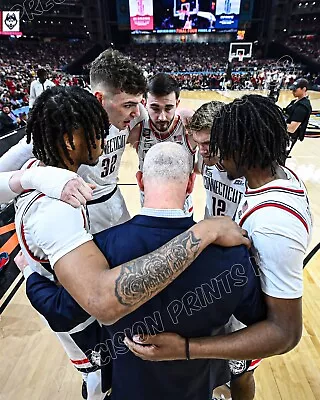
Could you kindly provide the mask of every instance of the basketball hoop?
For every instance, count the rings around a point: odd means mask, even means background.
[[[242,62],[244,57],[244,54],[240,54],[242,53],[238,54],[239,62]]]
[[[180,10],[179,11],[179,19],[181,20],[185,20],[185,17],[187,13],[187,10],[186,9],[182,9]]]

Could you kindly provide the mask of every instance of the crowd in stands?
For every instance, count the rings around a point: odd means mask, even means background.
[[[302,74],[301,67],[293,64],[290,60],[282,60],[281,63],[274,60],[259,60],[255,58],[233,61],[228,72],[228,64],[229,44],[187,44],[158,44],[130,45],[120,50],[126,54],[135,62],[143,68],[147,77],[159,72],[172,73],[180,83],[182,89],[190,90],[205,89],[250,89],[268,89],[271,82],[275,81],[284,88],[288,88],[296,78]],[[83,87],[88,87],[87,77],[70,76],[64,72],[64,67],[91,47],[92,43],[87,41],[67,42],[47,42],[25,41],[21,40],[9,41],[0,41],[0,125],[2,116],[8,120],[2,111],[6,105],[10,110],[10,115],[14,123],[15,127],[24,126],[27,116],[29,100],[29,92],[31,83],[36,77],[37,70],[44,67],[47,71],[49,79],[56,85],[79,85]]]
[[[207,44],[173,44],[169,45],[165,44],[131,45],[121,49],[127,55],[136,63],[142,67],[148,74],[153,74],[159,72],[204,72],[219,69],[224,69],[228,59],[228,54],[229,44],[225,43],[219,44]]]
[[[4,134],[11,130],[12,126],[16,128],[24,126],[27,117],[29,101],[29,92],[31,83],[36,77],[37,70],[41,67],[47,69],[50,79],[57,85],[80,85],[85,86],[84,82],[81,78],[69,76],[63,72],[63,67],[88,48],[88,42],[84,41],[72,42],[45,42],[25,41],[20,39],[13,42],[6,40],[0,41],[0,123],[2,127],[0,134]],[[9,121],[8,114],[13,124],[4,124],[4,121]]]
[[[318,62],[320,62],[320,36],[316,36],[308,37],[304,36],[302,37],[294,36],[296,37],[291,37],[286,40],[285,44],[296,52],[301,53],[309,57]]]

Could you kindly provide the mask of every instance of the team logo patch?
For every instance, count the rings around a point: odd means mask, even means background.
[[[230,370],[233,375],[237,375],[241,374],[246,371],[246,367],[247,363],[246,360],[229,360],[229,366]]]
[[[5,252],[1,252],[3,253],[0,253],[0,272],[2,271],[5,266],[9,263],[10,259],[9,254]]]
[[[94,351],[92,351],[91,356],[91,362],[92,364],[97,366],[101,366],[101,357],[100,352]]]
[[[13,11],[12,13],[8,12],[4,21],[5,25],[7,26],[9,30],[13,30],[14,28],[18,23],[18,21],[15,13]]]

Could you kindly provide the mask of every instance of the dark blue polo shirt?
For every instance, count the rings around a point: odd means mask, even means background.
[[[212,245],[202,252],[189,268],[164,290],[138,309],[111,326],[107,326],[109,338],[105,344],[113,359],[112,400],[202,400],[211,399],[211,390],[209,382],[209,360],[203,360],[152,362],[142,360],[129,351],[122,342],[125,332],[130,337],[137,333],[175,332],[185,337],[193,337],[210,336],[213,329],[224,325],[232,314],[242,322],[248,325],[264,318],[265,312],[259,280],[250,261],[247,249],[243,246],[224,248]],[[168,218],[139,215],[125,223],[102,232],[96,236],[96,241],[112,267],[116,266],[151,252],[194,225],[192,218]],[[135,284],[139,286],[145,283],[137,278]]]

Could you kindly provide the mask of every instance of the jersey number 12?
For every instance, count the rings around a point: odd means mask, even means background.
[[[226,211],[226,203],[224,200],[220,199],[216,200],[218,199],[214,197],[212,199],[213,203],[212,204],[213,216],[224,216]]]

